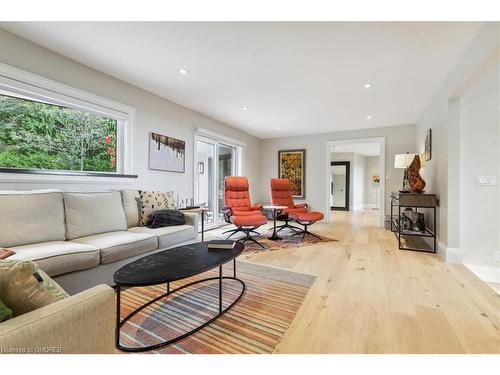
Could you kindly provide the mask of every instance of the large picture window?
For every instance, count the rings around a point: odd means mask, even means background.
[[[0,64],[0,173],[4,172],[83,175],[133,177],[133,123],[135,110],[125,105],[4,65]]]
[[[7,168],[40,169],[78,171],[107,172],[117,172],[116,160],[117,148],[117,120],[100,115],[24,98],[17,97],[12,94],[8,95],[0,92],[0,167]]]

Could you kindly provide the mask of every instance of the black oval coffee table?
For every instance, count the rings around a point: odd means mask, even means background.
[[[209,250],[207,246],[208,242],[199,242],[159,252],[136,260],[122,267],[114,273],[113,279],[116,284],[117,303],[115,344],[117,349],[129,352],[138,352],[156,349],[176,342],[196,332],[210,324],[231,309],[242,297],[246,288],[245,283],[236,276],[236,258],[241,254],[245,247],[241,242],[235,242],[234,248],[229,250]],[[190,331],[164,342],[149,346],[133,347],[127,347],[120,344],[120,329],[130,318],[148,306],[187,287],[212,280],[219,280],[219,310],[218,314]],[[166,283],[166,292],[140,306],[121,320],[120,316],[121,308],[121,301],[120,296],[122,288],[149,286]],[[226,309],[222,305],[222,279],[229,279],[238,281],[242,287],[242,291]],[[219,266],[219,276],[200,279],[170,290],[170,283],[203,273]],[[233,276],[222,276],[222,266],[233,259]]]

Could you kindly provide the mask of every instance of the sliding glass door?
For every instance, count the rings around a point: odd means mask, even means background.
[[[218,224],[224,221],[223,215],[224,201],[224,178],[227,176],[238,175],[238,146],[229,144],[215,139],[198,136],[196,142],[195,179],[195,199],[196,203],[205,204],[209,210],[205,216],[205,222],[209,224]]]

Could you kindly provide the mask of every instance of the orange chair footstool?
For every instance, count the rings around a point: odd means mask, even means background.
[[[293,219],[299,224],[304,226],[304,229],[301,231],[293,234],[292,236],[302,235],[302,242],[306,236],[312,236],[320,240],[320,237],[308,231],[308,226],[313,224],[317,221],[322,220],[325,216],[320,212],[311,211],[307,212],[292,212],[288,215]]]
[[[250,235],[252,233],[259,235],[261,235],[255,230],[259,227],[267,223],[267,218],[263,215],[256,215],[248,216],[231,216],[230,219],[231,223],[237,227],[238,231],[243,231],[247,236],[238,240],[243,243],[247,241],[251,241],[263,248],[265,247],[261,244]],[[232,236],[231,234],[228,238]]]

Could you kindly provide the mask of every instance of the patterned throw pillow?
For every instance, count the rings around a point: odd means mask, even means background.
[[[156,211],[163,209],[170,209],[175,208],[175,203],[174,194],[172,191],[168,192],[139,191],[141,207],[140,217],[141,219],[140,226],[146,226],[149,220],[151,214]]]
[[[33,262],[25,261],[4,260],[0,262],[0,299],[12,310],[13,316],[18,316],[58,301],[69,296],[66,292]]]

